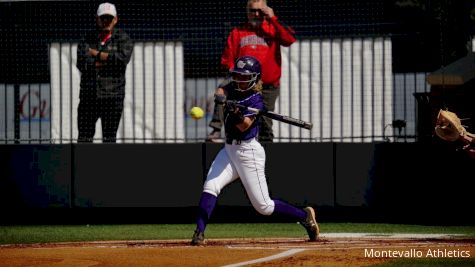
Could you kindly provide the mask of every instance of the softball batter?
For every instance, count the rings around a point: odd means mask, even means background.
[[[310,241],[317,241],[319,233],[319,228],[315,216],[315,210],[311,207],[301,209],[279,200],[270,199],[265,174],[265,151],[258,141],[258,117],[252,112],[239,110],[235,104],[260,109],[264,108],[263,98],[260,92],[262,85],[260,78],[261,68],[259,61],[255,58],[250,56],[244,56],[237,59],[234,67],[231,71],[231,81],[225,88],[225,96],[215,95],[215,103],[225,105],[224,118],[226,141],[224,148],[220,150],[211,166],[204,185],[199,204],[199,212],[197,222],[197,226],[191,241],[192,245],[204,245],[204,232],[208,221],[214,208],[221,190],[236,179],[240,179],[254,208],[261,214],[270,215],[274,213],[286,215],[296,219],[307,231]]]

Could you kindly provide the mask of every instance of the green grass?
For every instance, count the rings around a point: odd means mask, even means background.
[[[154,225],[145,224],[141,225],[58,225],[50,226],[45,225],[35,226],[0,226],[0,244],[17,244],[82,241],[125,240],[190,239],[196,226],[192,224],[160,224]],[[379,233],[383,234],[398,233],[423,233],[446,234],[462,234],[468,237],[475,237],[475,226],[429,226],[384,224],[324,223],[320,225],[322,233],[328,232]],[[206,238],[242,238],[265,237],[306,237],[306,232],[301,226],[291,223],[285,223],[263,224],[210,224],[207,229]]]

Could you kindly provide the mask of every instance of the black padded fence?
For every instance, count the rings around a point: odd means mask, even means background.
[[[159,222],[178,223],[192,223],[205,177],[210,165],[222,145],[220,144],[113,144],[89,145],[85,144],[51,145],[0,145],[0,159],[2,174],[0,181],[1,210],[4,224],[15,223],[152,223]],[[474,222],[465,216],[473,205],[473,180],[470,173],[474,164],[464,151],[456,151],[453,146],[442,143],[425,144],[421,143],[394,143],[360,144],[334,143],[292,144],[266,144],[267,153],[266,172],[271,196],[302,207],[309,205],[316,207],[322,221],[371,222],[453,224],[469,224]],[[253,210],[240,183],[236,181],[224,189],[219,199],[215,220],[224,222],[273,221],[283,221],[280,217],[265,218]]]

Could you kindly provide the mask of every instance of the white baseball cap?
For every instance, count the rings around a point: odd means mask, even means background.
[[[117,12],[114,4],[108,3],[107,2],[99,5],[99,7],[97,11],[97,16],[108,15],[112,15],[110,16],[116,17],[117,16]]]

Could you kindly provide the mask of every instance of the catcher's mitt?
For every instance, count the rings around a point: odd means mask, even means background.
[[[438,114],[435,128],[435,132],[437,136],[444,140],[449,141],[455,141],[467,134],[471,135],[473,134],[468,133],[464,127],[461,123],[461,121],[455,113],[448,111],[444,110],[440,110]]]

